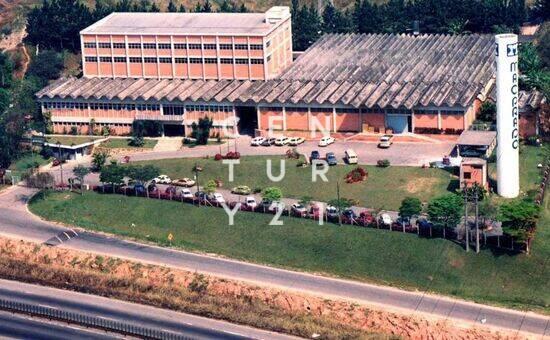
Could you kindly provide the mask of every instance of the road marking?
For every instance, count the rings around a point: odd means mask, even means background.
[[[65,232],[62,233],[67,237],[67,240],[70,240],[72,238]]]
[[[57,310],[58,308],[53,306],[41,304],[37,305],[40,307],[43,307]]]
[[[55,238],[61,243],[63,243],[63,242],[56,234]]]

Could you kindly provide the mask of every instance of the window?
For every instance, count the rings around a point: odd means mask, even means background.
[[[251,50],[262,50],[263,48],[264,47],[260,44],[251,44],[250,47]]]
[[[263,61],[263,59],[251,59],[251,64],[261,64],[265,63]]]
[[[129,49],[141,49],[141,44],[139,43],[129,43],[128,45]]]
[[[126,61],[126,57],[114,57],[114,62],[117,63],[125,63]]]
[[[219,45],[221,50],[231,50],[232,48],[232,44],[221,44]]]
[[[356,113],[358,114],[360,112],[359,109],[347,108],[336,108],[336,113]]]
[[[308,112],[308,108],[306,107],[298,107],[288,108],[288,106],[286,110],[292,112]]]
[[[156,44],[154,43],[144,43],[143,46],[144,49],[154,49],[156,48]]]
[[[111,43],[99,42],[101,43],[98,43],[99,48],[111,48]]]
[[[235,49],[238,50],[247,50],[248,48],[249,47],[245,44],[235,44]]]
[[[240,58],[238,59],[236,59],[235,62],[237,64],[248,64],[248,59],[244,59]]]
[[[188,45],[189,49],[201,49],[201,44],[190,44]]]
[[[125,49],[125,43],[113,43],[113,48],[118,49]]]
[[[129,57],[130,64],[131,63],[141,63],[142,61],[143,60],[139,57]]]
[[[103,62],[112,62],[112,58],[110,57],[106,57],[102,56],[101,58],[100,56],[100,61]]]
[[[175,43],[174,45],[174,49],[186,49],[187,47],[188,46],[184,43]]]
[[[466,179],[471,179],[471,172],[464,172],[463,174],[463,178]]]
[[[222,58],[220,59],[221,63],[222,64],[233,64],[233,59],[229,58]]]
[[[215,50],[216,48],[216,44],[203,44],[205,50]]]
[[[201,58],[190,58],[190,63],[194,64],[198,64],[202,63],[202,62]]]
[[[271,41],[267,41],[266,43],[266,47],[270,47],[271,43]]]
[[[261,110],[262,112],[267,111],[273,111],[278,112],[282,111],[282,107],[261,107]]]
[[[170,63],[172,62],[171,58],[170,58],[162,57],[164,58],[159,58],[159,62],[162,63]]]
[[[158,49],[171,49],[171,44],[169,43],[159,43],[158,45]]]
[[[158,60],[154,57],[144,57],[144,62],[147,63],[156,63],[157,61]]]
[[[311,110],[313,112],[321,112],[330,113],[334,110],[331,108],[326,108],[316,107],[318,108],[312,107]]]
[[[97,62],[97,57],[87,56],[86,58],[85,56],[85,61],[88,62]]]
[[[85,48],[96,48],[96,43],[94,42],[85,42],[84,45]]]
[[[271,55],[267,56],[267,61],[268,63],[271,59]]]
[[[175,58],[175,63],[180,64],[187,63],[187,58]]]
[[[217,59],[215,58],[206,58],[204,59],[206,64],[215,64],[217,63]]]

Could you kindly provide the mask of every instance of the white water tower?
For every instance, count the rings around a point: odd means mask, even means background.
[[[518,66],[518,39],[516,34],[501,34],[495,36],[496,46],[496,76],[497,136],[497,173],[498,195],[508,198],[513,198],[519,196],[519,114],[518,103],[519,89]]]

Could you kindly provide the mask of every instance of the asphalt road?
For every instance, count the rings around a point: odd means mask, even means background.
[[[26,316],[13,314],[8,312],[0,312],[0,338],[11,339],[33,339],[37,340],[66,339],[88,339],[93,340],[114,339],[123,338],[110,334],[106,334],[105,332],[89,330],[65,324],[52,322],[45,320],[30,317]]]
[[[231,324],[223,321],[215,320],[172,311],[85,294],[28,284],[14,281],[0,280],[0,298],[29,304],[45,306],[95,317],[100,317],[138,326],[161,330],[182,335],[191,339],[293,339],[293,337],[243,326]],[[21,336],[26,339],[25,332],[33,332],[37,337],[70,339],[77,338],[112,338],[116,335],[99,331],[85,330],[60,323],[51,323],[38,319],[31,319],[18,315],[12,315],[0,312],[0,334]]]
[[[398,310],[411,315],[418,314],[427,314],[453,321],[470,323],[480,326],[486,325],[511,330],[528,332],[540,335],[550,335],[550,318],[529,312],[522,312],[494,307],[418,292],[412,292],[386,287],[273,268],[215,257],[173,250],[131,242],[91,232],[78,230],[74,233],[69,229],[39,220],[28,213],[25,208],[25,203],[32,190],[19,187],[0,195],[0,234],[41,242],[51,240],[58,246],[164,265],[235,279],[300,291],[322,296],[348,299],[376,306],[388,310]],[[56,241],[56,236],[63,242]]]

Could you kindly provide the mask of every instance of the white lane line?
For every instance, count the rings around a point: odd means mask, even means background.
[[[55,238],[61,243],[63,243],[63,242],[56,234]]]
[[[67,240],[70,240],[72,238],[65,232],[62,233],[67,237]]]
[[[40,304],[37,306],[44,307],[57,310],[58,308],[53,306],[41,304]]]
[[[78,236],[78,234],[74,229],[70,229],[71,232],[74,233],[75,236]]]

